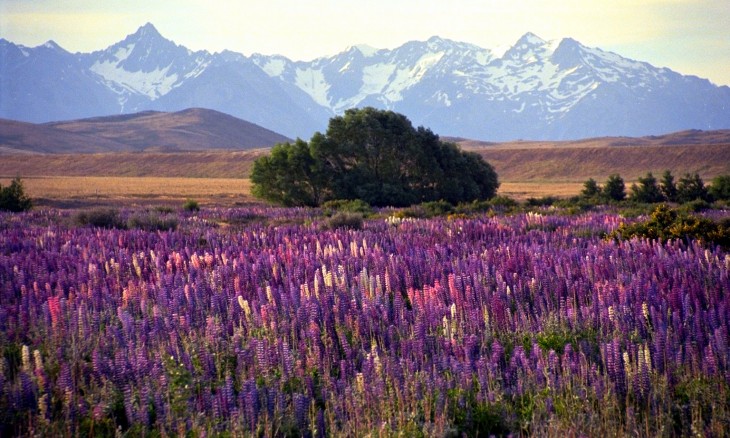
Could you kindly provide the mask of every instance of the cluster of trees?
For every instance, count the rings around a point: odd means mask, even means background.
[[[10,186],[4,187],[0,184],[0,211],[20,212],[30,210],[32,206],[32,201],[25,193],[23,185],[20,178],[16,178],[11,181]]]
[[[685,203],[699,199],[704,201],[721,200],[730,200],[730,175],[724,175],[715,178],[709,187],[705,186],[704,182],[697,173],[691,174],[687,173],[676,182],[670,171],[666,169],[659,182],[650,171],[644,176],[638,178],[638,183],[632,184],[628,197],[631,201],[647,203],[668,202]],[[627,198],[624,181],[618,174],[612,174],[602,187],[592,178],[585,182],[581,195],[585,198],[601,201],[621,201]]]
[[[363,109],[352,109],[330,120],[326,133],[317,133],[307,142],[300,139],[275,146],[269,155],[255,161],[251,176],[253,194],[263,199],[285,205],[318,206],[331,199],[360,199],[374,206],[406,206],[428,201],[443,200],[454,203],[493,198],[499,185],[497,175],[493,168],[477,154],[462,151],[454,144],[442,141],[431,130],[421,127],[415,128],[405,116],[397,113],[368,107]]]

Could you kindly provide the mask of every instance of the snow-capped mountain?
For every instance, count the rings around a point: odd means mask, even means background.
[[[193,52],[162,37],[152,24],[147,23],[134,34],[127,36],[124,40],[101,51],[94,52],[80,57],[86,68],[101,77],[108,87],[118,94],[118,100],[122,111],[129,100],[141,102],[158,99],[183,83],[200,75],[211,63],[213,56],[205,51]]]
[[[371,106],[395,110],[408,116],[414,124],[428,126],[439,134],[489,140],[532,139],[569,139],[609,135],[641,136],[690,129],[730,129],[730,89],[693,76],[686,76],[595,48],[589,48],[570,38],[548,42],[529,32],[505,51],[490,50],[470,44],[433,37],[426,41],[412,41],[392,50],[380,50],[365,46],[353,46],[339,54],[309,62],[293,61],[285,57],[255,54],[250,57],[228,51],[212,54],[205,51],[193,52],[162,37],[150,23],[123,40],[103,50],[86,54],[70,54],[51,42],[31,49],[0,39],[0,117],[36,122],[132,112],[146,110],[175,111],[189,107],[204,107],[222,111],[292,137],[309,138],[314,131],[325,129],[329,118],[349,108]]]
[[[616,54],[584,46],[570,38],[548,42],[529,32],[503,53],[435,37],[423,42],[410,42],[393,50],[370,50],[365,52],[355,47],[330,58],[321,58],[310,63],[292,62],[280,57],[253,56],[254,61],[272,77],[297,86],[308,93],[316,102],[339,114],[348,108],[368,105],[391,109],[406,114],[416,124],[428,126],[440,134],[495,140],[524,138],[543,139],[566,139],[610,135],[636,136],[688,129],[716,129],[730,127],[730,87],[716,87],[708,81],[624,58]]]

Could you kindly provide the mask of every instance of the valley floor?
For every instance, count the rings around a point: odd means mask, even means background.
[[[76,208],[95,206],[176,205],[182,204],[186,199],[195,199],[203,205],[212,206],[238,206],[258,202],[250,193],[251,185],[250,179],[219,178],[143,177],[99,177],[54,176],[23,178],[23,184],[28,194],[39,207]],[[547,196],[567,197],[577,195],[582,187],[582,183],[558,181],[503,181],[498,193],[522,201],[532,197],[537,198]],[[10,178],[0,178],[0,184],[5,185],[9,184]]]
[[[0,184],[7,184],[12,177],[21,176],[30,196],[37,200],[37,205],[63,208],[113,204],[130,205],[165,204],[176,205],[188,198],[193,198],[205,205],[235,206],[256,201],[250,196],[250,182],[247,178],[254,161],[267,151],[259,150],[233,152],[137,153],[18,155],[0,155]],[[629,189],[631,183],[648,172],[658,176],[668,168],[677,178],[686,173],[699,173],[706,183],[716,176],[730,173],[730,144],[646,145],[617,145],[606,140],[586,143],[544,144],[540,143],[488,144],[460,143],[463,148],[477,152],[493,165],[501,182],[499,193],[522,201],[531,197],[555,196],[566,197],[577,195],[588,178],[594,178],[601,184],[610,174],[619,173]]]

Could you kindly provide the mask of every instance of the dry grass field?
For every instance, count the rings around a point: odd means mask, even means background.
[[[14,176],[22,177],[29,194],[40,206],[77,207],[90,205],[181,204],[187,198],[194,198],[204,205],[233,205],[252,202],[248,177],[254,160],[266,152],[266,148],[246,151],[226,152],[218,151],[171,153],[148,152],[135,153],[0,155],[0,183],[5,184]],[[685,173],[698,172],[707,184],[715,175],[730,174],[730,143],[671,145],[650,144],[633,146],[622,143],[622,139],[607,139],[602,143],[596,139],[570,143],[518,142],[498,145],[464,141],[462,148],[478,152],[495,167],[501,182],[499,193],[521,200],[531,197],[553,196],[568,197],[579,193],[585,180],[592,177],[601,183],[612,173],[619,173],[628,185],[650,170],[658,177],[667,168],[678,178]]]
[[[130,177],[99,177],[57,176],[55,177],[36,177],[24,178],[23,182],[27,192],[37,205],[61,208],[75,208],[91,206],[109,206],[162,205],[181,206],[186,199],[194,199],[204,206],[233,206],[256,201],[250,194],[250,183],[249,179],[217,178]],[[2,177],[0,183],[6,185],[10,180]]]
[[[36,177],[24,178],[23,182],[27,192],[34,200],[36,205],[61,208],[77,208],[91,206],[110,206],[160,205],[179,206],[187,199],[195,199],[205,206],[233,206],[257,202],[250,194],[250,179],[214,178],[145,177],[62,177]],[[522,201],[530,197],[556,196],[565,197],[577,195],[582,187],[582,183],[570,182],[514,182],[506,181],[501,184],[499,193]],[[2,177],[0,184],[6,185],[11,180]]]

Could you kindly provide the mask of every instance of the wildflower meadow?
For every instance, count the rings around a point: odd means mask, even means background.
[[[16,214],[0,213],[0,436],[430,436],[549,435],[727,436],[730,425],[730,255],[722,249],[690,240],[613,239],[606,237],[628,220],[611,211],[594,211],[570,216],[548,212],[407,219],[392,217],[386,210],[365,221],[361,229],[325,227],[316,209],[249,208],[176,212],[175,230],[103,228],[73,224],[67,212],[42,210]]]

